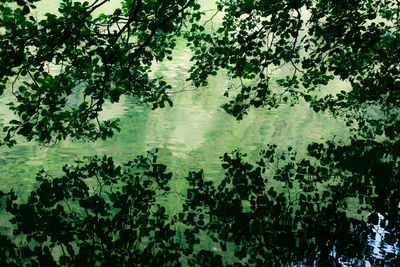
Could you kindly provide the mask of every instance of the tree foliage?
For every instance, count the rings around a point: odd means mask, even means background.
[[[399,265],[399,166],[400,150],[398,109],[399,101],[399,2],[383,0],[347,1],[288,0],[280,1],[218,0],[216,12],[223,14],[222,25],[213,31],[196,1],[124,0],[120,8],[108,14],[92,15],[109,1],[103,0],[84,2],[62,0],[57,14],[44,14],[43,20],[33,16],[36,0],[1,0],[0,5],[0,93],[12,95],[14,100],[8,104],[17,117],[3,127],[2,145],[13,146],[17,134],[46,144],[68,138],[106,139],[119,129],[117,121],[100,121],[99,115],[106,101],[118,102],[124,94],[156,108],[173,105],[166,91],[170,86],[161,77],[151,78],[150,69],[153,62],[169,59],[179,37],[184,37],[193,51],[190,79],[196,87],[206,85],[208,77],[223,69],[233,79],[225,94],[229,98],[222,108],[240,120],[249,109],[261,107],[275,108],[284,103],[295,104],[304,99],[315,112],[327,111],[344,117],[355,132],[348,143],[330,142],[309,144],[307,156],[299,157],[291,147],[281,152],[276,145],[268,145],[256,162],[249,162],[243,152],[236,151],[221,158],[224,176],[209,181],[202,170],[190,172],[186,177],[187,185],[185,192],[177,192],[170,186],[171,175],[153,152],[120,166],[109,157],[92,157],[63,168],[64,175],[54,177],[44,171],[37,173],[38,187],[31,192],[27,200],[20,200],[14,191],[0,193],[2,212],[10,216],[12,235],[0,235],[0,263],[5,266],[138,265],[262,266],[277,265],[362,265],[368,262],[374,265]],[[327,94],[323,90],[334,78],[348,82],[350,89]],[[381,254],[376,256],[372,244],[380,229],[386,234],[381,243]],[[176,204],[182,209],[170,213],[164,198],[171,195],[177,196]]]
[[[0,80],[2,92],[10,89],[16,100],[8,104],[17,116],[5,129],[4,144],[13,145],[15,134],[24,135],[28,140],[36,139],[44,143],[62,140],[67,137],[95,139],[109,137],[119,128],[116,121],[98,121],[105,101],[117,102],[122,95],[132,96],[156,108],[173,104],[165,90],[170,87],[161,77],[151,79],[148,73],[153,62],[171,58],[171,52],[176,44],[176,39],[183,33],[194,53],[190,79],[196,87],[207,84],[207,77],[224,68],[232,78],[241,80],[238,86],[234,83],[227,90],[225,94],[232,97],[222,107],[240,120],[251,107],[276,107],[282,103],[295,103],[304,98],[316,112],[327,109],[336,115],[341,114],[348,118],[348,123],[367,137],[376,132],[392,136],[397,134],[397,119],[399,76],[399,7],[396,1],[373,0],[363,1],[332,1],[298,0],[272,1],[222,0],[217,2],[218,12],[223,12],[222,25],[214,31],[207,30],[209,21],[200,20],[203,14],[196,0],[178,1],[124,0],[121,7],[110,14],[93,15],[107,0],[88,2],[61,1],[58,14],[47,13],[43,19],[35,18],[32,13],[38,0],[16,1],[16,5],[4,0],[0,2],[1,58]],[[335,78],[350,82],[351,90],[342,90],[335,94],[326,94],[322,97],[315,93]],[[371,117],[368,112],[371,105],[384,114],[378,118]],[[272,74],[278,68],[284,68],[287,75],[282,77]],[[77,94],[78,100],[72,100]]]
[[[233,86],[226,91],[227,96],[233,94],[233,98],[223,106],[226,111],[241,120],[250,107],[263,107],[274,108],[283,103],[297,103],[302,97],[317,112],[321,110],[328,110],[335,114],[347,115],[349,123],[369,120],[365,110],[370,106],[376,106],[385,114],[378,126],[387,129],[385,119],[397,124],[396,114],[398,107],[398,90],[400,83],[399,55],[400,41],[399,4],[395,1],[324,1],[302,0],[268,1],[227,0],[218,2],[218,8],[224,15],[222,24],[216,31],[206,32],[200,23],[193,23],[190,33],[186,35],[194,52],[193,59],[195,63],[191,70],[191,78],[196,86],[207,84],[206,77],[216,74],[218,69],[225,69],[231,77],[240,79],[239,89]],[[342,90],[335,94],[328,92],[321,98],[314,92],[322,89],[335,78],[350,82],[351,91]],[[286,76],[274,75],[274,70],[284,68]],[[278,85],[282,90],[273,89]]]
[[[68,136],[93,140],[112,136],[114,130],[120,130],[116,121],[99,121],[99,115],[105,101],[118,102],[122,95],[132,96],[154,108],[164,107],[166,103],[173,105],[165,91],[170,87],[162,78],[150,78],[149,73],[152,62],[169,58],[185,21],[196,16],[199,6],[194,0],[182,1],[123,1],[121,8],[115,10],[110,14],[93,15],[94,12],[106,4],[109,0],[96,0],[91,3],[66,0],[60,1],[59,14],[46,13],[43,19],[35,18],[32,13],[38,0],[26,1],[20,0],[16,5],[10,1],[0,1],[0,20],[1,38],[0,48],[1,67],[0,71],[1,93],[11,88],[15,101],[7,103],[18,117],[3,129],[7,133],[3,143],[10,146],[17,142],[12,138],[17,134],[24,136],[29,140],[35,139],[44,143],[62,140]],[[78,101],[74,101],[74,97],[78,96]]]

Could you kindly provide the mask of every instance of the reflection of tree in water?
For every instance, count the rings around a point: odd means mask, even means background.
[[[255,262],[263,265],[267,259],[270,264],[296,264],[300,262],[310,265],[314,263],[344,263],[361,265],[366,263],[375,264],[395,264],[398,253],[398,180],[397,182],[398,165],[395,161],[381,160],[390,156],[379,143],[353,141],[349,146],[340,146],[329,143],[322,145],[314,144],[309,147],[309,154],[318,160],[317,162],[306,160],[293,160],[294,153],[275,154],[273,146],[264,152],[259,162],[254,165],[247,164],[239,152],[232,156],[225,155],[227,175],[212,198],[216,200],[210,207],[209,215],[219,218],[224,214],[226,220],[212,219],[215,224],[208,224],[207,229],[226,241],[236,243],[234,255],[251,265]],[[268,163],[275,165],[278,160],[284,163],[274,171],[273,179],[284,183],[284,190],[275,190],[262,176],[263,169]],[[380,220],[381,226],[386,230],[385,237],[380,240],[379,256],[377,251],[379,244],[373,241],[377,238],[377,213],[386,215],[386,221]],[[348,198],[359,198],[357,214],[351,214],[351,209],[348,205]],[[367,224],[358,214],[369,214]],[[203,192],[212,192],[212,189],[204,187]],[[324,184],[330,190],[320,190]],[[386,174],[384,182],[379,177]],[[226,215],[229,209],[234,213]]]
[[[349,174],[344,176],[339,176],[341,184],[332,190],[337,195],[337,199],[352,198],[358,199],[358,207],[357,214],[367,214],[367,222],[356,220],[347,215],[347,219],[351,226],[353,239],[355,243],[349,242],[345,239],[341,240],[344,258],[353,264],[364,264],[368,262],[373,265],[384,264],[398,264],[399,244],[399,206],[400,200],[398,175],[399,171],[398,156],[393,150],[394,145],[386,141],[381,143],[367,140],[354,140],[349,145],[345,146],[336,145],[328,142],[325,146],[311,145],[308,153],[326,165],[331,169],[335,168]],[[340,256],[341,252],[335,246],[332,253]]]
[[[52,178],[47,173],[40,173],[41,186],[32,193],[27,203],[15,205],[12,193],[6,194],[5,208],[14,216],[15,247],[11,247],[8,237],[2,236],[2,263],[7,264],[14,262],[18,265],[25,260],[42,263],[51,262],[54,256],[58,264],[64,265],[88,263],[117,264],[132,263],[173,265],[175,263],[208,265],[212,264],[241,266],[246,265],[337,265],[394,265],[399,264],[399,200],[398,160],[389,143],[353,140],[348,145],[328,143],[310,145],[307,158],[298,159],[295,152],[290,148],[280,153],[275,145],[271,145],[261,152],[259,160],[255,163],[247,162],[244,154],[238,151],[222,156],[222,167],[227,171],[218,184],[206,180],[202,171],[188,173],[188,186],[186,194],[177,193],[166,185],[172,174],[167,173],[164,165],[156,163],[156,156],[141,157],[121,168],[115,165],[110,158],[92,158],[74,167],[65,168],[65,177]],[[157,199],[168,194],[177,195],[182,202],[182,210],[170,215]]]

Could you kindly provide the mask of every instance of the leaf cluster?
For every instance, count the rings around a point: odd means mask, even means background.
[[[397,1],[316,1],[312,0],[262,1],[221,1],[217,3],[223,18],[221,26],[212,32],[204,31],[205,25],[193,24],[190,32],[185,35],[194,54],[190,78],[196,86],[206,85],[208,76],[216,74],[218,70],[224,69],[232,79],[233,86],[228,87],[225,94],[229,100],[221,107],[240,121],[251,107],[260,107],[275,108],[283,103],[294,104],[303,98],[315,112],[329,110],[335,115],[343,115],[348,121],[349,126],[354,126],[354,130],[364,136],[364,129],[358,127],[358,123],[371,120],[368,108],[373,106],[383,114],[379,120],[379,127],[383,127],[388,119],[397,124],[398,118],[393,119],[391,113],[395,113],[398,108],[399,66],[399,7]],[[323,92],[333,79],[339,79],[350,83],[350,90],[340,90],[340,92]]]
[[[77,139],[84,138],[89,140],[104,139],[113,135],[114,130],[120,130],[116,121],[100,121],[99,116],[105,102],[118,102],[121,96],[125,95],[133,97],[155,109],[172,103],[166,91],[170,86],[160,77],[150,78],[150,67],[153,62],[171,58],[171,53],[176,44],[176,39],[192,10],[199,9],[194,0],[182,1],[152,1],[148,0],[124,1],[122,7],[114,10],[111,14],[94,16],[94,12],[106,4],[108,0],[97,0],[92,3],[62,0],[58,10],[59,14],[46,13],[43,19],[35,18],[29,10],[35,7],[29,3],[22,7],[13,5],[8,1],[1,1],[0,6],[0,94],[10,87],[15,100],[7,104],[18,117],[3,128],[5,135],[3,144],[10,146],[15,144],[15,135],[22,135],[28,140],[34,139],[45,144],[62,140],[69,136]]]

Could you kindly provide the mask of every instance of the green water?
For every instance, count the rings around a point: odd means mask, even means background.
[[[42,168],[55,175],[60,174],[63,165],[70,164],[84,156],[105,154],[112,157],[118,162],[125,162],[158,147],[159,162],[166,164],[173,175],[172,188],[177,192],[182,192],[186,187],[185,177],[189,171],[203,169],[206,178],[217,181],[223,177],[225,170],[221,168],[220,156],[227,152],[239,149],[248,154],[250,161],[256,160],[260,150],[268,144],[276,144],[283,149],[291,145],[301,156],[305,155],[307,145],[313,142],[322,142],[333,139],[346,141],[349,133],[343,121],[333,118],[329,113],[316,113],[310,109],[307,103],[301,101],[297,106],[282,105],[277,110],[253,109],[239,122],[219,107],[228,100],[222,95],[227,87],[234,82],[222,71],[215,77],[210,77],[208,87],[196,89],[187,82],[191,53],[184,40],[179,40],[171,61],[155,62],[152,71],[154,77],[161,76],[173,87],[170,93],[174,106],[155,110],[129,97],[123,97],[118,104],[106,103],[101,114],[102,119],[119,119],[122,131],[109,140],[92,142],[74,141],[69,139],[58,144],[47,147],[31,142],[20,140],[19,144],[11,148],[0,147],[0,190],[7,191],[13,188],[19,196],[26,197],[30,191],[36,187],[35,173]],[[5,104],[13,100],[10,93],[5,93],[0,99],[0,123],[4,124],[14,116]],[[47,12],[57,13],[58,1],[42,0],[37,10],[38,18]],[[348,85],[343,82],[335,80],[322,90],[321,95],[347,89]],[[348,215],[352,217],[362,217],[356,213],[359,205],[357,199],[348,198]],[[202,7],[210,17],[214,14],[214,0],[202,0]],[[171,195],[171,199],[164,201],[170,213],[180,209],[180,202],[172,201],[175,195]],[[97,13],[109,11],[120,6],[120,0],[111,0],[109,4]],[[0,223],[0,230],[8,231],[6,218],[1,218]],[[287,68],[275,72],[276,77],[289,75]],[[215,16],[214,27],[219,24],[222,16]]]
[[[292,146],[301,152],[311,141],[322,141],[330,139],[335,135],[339,138],[345,137],[347,132],[344,128],[344,123],[327,114],[313,112],[305,102],[293,107],[286,105],[272,111],[264,109],[253,110],[239,123],[219,107],[226,99],[222,94],[231,82],[224,73],[210,79],[207,87],[199,89],[192,88],[186,80],[188,76],[187,71],[191,65],[190,59],[191,53],[184,41],[180,40],[173,55],[173,60],[154,64],[153,71],[155,76],[164,76],[173,87],[171,96],[175,106],[152,111],[147,105],[138,104],[136,100],[128,97],[124,98],[117,104],[107,104],[102,114],[103,119],[117,118],[121,120],[121,133],[115,135],[112,139],[90,143],[67,140],[51,147],[43,147],[34,142],[21,142],[13,148],[0,147],[0,167],[1,177],[0,190],[8,190],[13,187],[17,193],[27,192],[35,186],[35,172],[42,168],[54,173],[60,172],[62,166],[84,156],[96,154],[107,154],[120,162],[129,160],[154,148],[159,148],[159,157],[161,162],[167,164],[173,173],[177,188],[189,170],[204,169],[206,176],[212,179],[218,179],[222,173],[219,157],[225,153],[240,148],[254,159],[260,150],[270,143],[275,143],[282,147]],[[11,100],[11,96],[5,95],[1,98],[0,117],[3,123],[14,115],[4,105]],[[47,12],[57,12],[57,1],[41,1],[38,7],[38,16]],[[204,0],[201,7],[206,11],[214,8],[214,0]],[[347,85],[337,82],[331,84],[325,91],[341,89]],[[111,10],[119,6],[121,1],[113,1],[104,9]],[[214,23],[218,24],[217,16]],[[206,14],[212,15],[213,11]]]

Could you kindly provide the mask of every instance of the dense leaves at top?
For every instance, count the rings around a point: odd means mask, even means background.
[[[226,69],[233,80],[225,94],[230,99],[222,107],[238,119],[242,119],[250,107],[276,107],[283,103],[293,104],[304,98],[316,112],[326,110],[346,116],[350,125],[366,138],[383,134],[392,139],[397,135],[399,121],[397,117],[399,77],[399,26],[399,5],[397,1],[374,0],[360,1],[333,1],[299,0],[272,1],[222,0],[217,2],[217,11],[223,14],[222,24],[216,29],[208,27],[211,20],[201,20],[200,5],[194,0],[170,1],[142,0],[124,0],[121,7],[107,14],[93,15],[109,1],[76,2],[69,0],[62,0],[57,14],[46,13],[43,20],[34,15],[36,0],[4,1],[0,1],[0,83],[1,93],[10,88],[15,100],[8,105],[18,117],[4,127],[5,135],[3,144],[13,145],[15,134],[24,135],[28,140],[36,139],[44,143],[61,140],[67,137],[95,139],[111,136],[114,130],[119,130],[117,121],[99,121],[99,115],[105,101],[117,102],[123,94],[132,96],[155,108],[173,104],[165,91],[170,87],[162,78],[150,78],[149,73],[152,62],[170,58],[178,36],[183,33],[194,53],[190,79],[196,87],[207,84],[207,77],[216,74],[219,69]],[[328,94],[322,90],[335,78],[347,81],[352,89]]]
[[[156,60],[160,61],[169,58],[183,24],[200,7],[192,0],[184,1],[162,1],[144,0],[124,1],[121,8],[108,14],[92,15],[100,8],[106,4],[109,0],[96,0],[91,3],[66,0],[61,0],[58,14],[46,13],[41,20],[32,14],[35,7],[31,1],[21,1],[16,4],[11,1],[0,1],[0,83],[1,93],[10,88],[16,100],[8,104],[18,117],[10,122],[4,129],[6,133],[4,144],[15,145],[14,134],[21,134],[29,140],[34,138],[44,143],[65,139],[67,136],[92,139],[105,138],[112,135],[115,129],[120,131],[116,121],[99,121],[99,115],[105,101],[117,102],[122,95],[133,96],[155,108],[164,107],[166,102],[173,105],[165,90],[170,87],[161,78],[149,78],[149,71],[151,63]]]
[[[266,0],[253,1],[241,0],[220,0],[217,7],[223,12],[222,24],[216,31],[206,32],[203,24],[195,23],[187,37],[195,54],[193,58],[195,64],[191,70],[191,78],[197,86],[205,84],[208,76],[216,74],[218,69],[226,69],[231,77],[240,79],[239,86],[234,84],[226,91],[226,95],[233,95],[230,101],[223,106],[226,111],[239,119],[243,118],[250,107],[276,107],[281,103],[295,103],[301,98],[308,102],[315,111],[329,110],[335,114],[347,115],[349,122],[371,120],[366,111],[368,106],[376,105],[383,114],[379,127],[384,127],[385,122],[398,123],[396,115],[399,104],[400,71],[399,67],[400,49],[400,36],[399,5],[398,1],[371,0],[363,1],[335,1],[297,0],[272,1]],[[324,97],[319,97],[314,91],[324,88],[334,77],[351,83],[351,90],[342,90],[336,94],[323,93]],[[283,72],[273,73],[282,68]],[[279,84],[280,90],[273,89]]]

